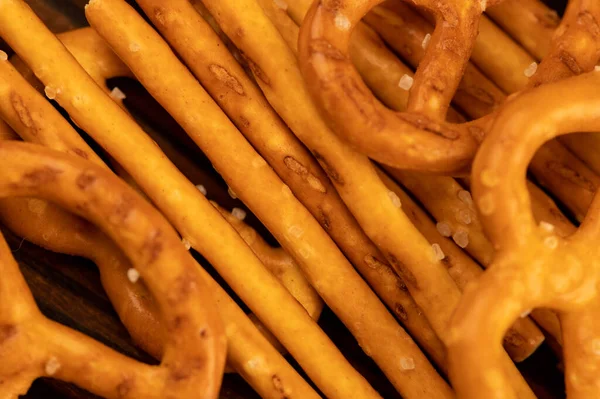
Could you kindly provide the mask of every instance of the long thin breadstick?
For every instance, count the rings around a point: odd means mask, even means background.
[[[266,164],[172,52],[169,47],[135,11],[122,0],[103,0],[90,4],[86,9],[86,15],[91,24],[132,70],[141,82],[180,124],[210,159],[232,189],[261,220],[296,261],[312,284],[328,305],[341,319],[398,390],[409,398],[425,394],[436,397],[452,396],[450,389],[413,342],[348,262],[318,223],[291,193],[289,189]],[[341,355],[331,356],[328,362],[318,361],[314,353],[309,357],[295,346],[288,345],[291,337],[279,336],[280,340],[328,397],[347,397],[354,394],[369,397],[379,396],[360,375],[347,364]],[[397,366],[397,359],[410,358],[415,366],[410,375]],[[129,51],[128,43],[137,43],[140,51],[133,53]],[[142,61],[160,58],[161,64],[152,66]],[[274,332],[276,327],[254,313]],[[277,203],[280,214],[272,213],[272,203]],[[232,153],[236,154],[235,160],[226,157]],[[186,109],[186,104],[195,104],[195,107]],[[354,293],[351,297],[343,294],[348,292]],[[211,115],[210,121],[206,119],[204,115]],[[321,268],[323,263],[328,265],[326,269]],[[425,380],[429,386],[424,388]]]
[[[506,0],[498,4],[487,9],[486,12],[494,22],[498,24],[535,57],[540,60],[548,53],[551,47],[551,38],[559,24],[560,19],[556,12],[548,7],[539,0]]]
[[[404,283],[391,269],[385,258],[362,230],[341,199],[328,177],[310,153],[285,125],[267,102],[260,90],[253,84],[209,27],[194,11],[186,0],[171,1],[168,5],[154,0],[144,0],[139,3],[173,47],[188,64],[191,70],[223,110],[304,205],[320,223],[380,297],[438,365],[444,364],[444,348],[420,310],[406,290]]]
[[[326,357],[335,349],[331,342],[294,298],[264,267],[237,233],[191,183],[173,166],[133,120],[102,90],[93,81],[23,2],[14,0],[0,2],[0,34],[27,63],[49,90],[51,95],[69,112],[70,116],[113,156],[130,173],[145,192],[178,229],[185,239],[205,256],[249,307],[274,331],[276,326],[285,331],[277,336],[283,342],[286,334],[288,339],[297,342],[296,337],[301,336],[313,345],[300,344],[301,349],[315,358]],[[133,43],[130,49],[134,52],[140,49]],[[159,169],[161,175],[147,172]],[[322,364],[331,363],[329,359]]]
[[[398,195],[402,202],[404,210],[413,223],[432,245],[434,252],[446,267],[459,288],[464,290],[468,282],[475,281],[483,272],[482,268],[466,254],[450,239],[441,235],[427,214],[388,176],[381,170],[377,169],[380,177],[386,186]],[[543,341],[543,336],[533,322],[527,318],[520,318],[511,327],[504,338],[504,346],[515,362],[524,361],[532,352],[524,349],[537,348]],[[475,217],[475,209],[470,205],[467,209],[462,209],[460,216],[464,221]]]
[[[299,138],[316,154],[349,208],[365,231],[382,250],[398,272],[403,276],[411,293],[430,321],[434,329],[443,340],[447,337],[446,326],[459,298],[460,292],[440,262],[433,260],[431,248],[427,240],[420,235],[399,208],[400,202],[381,182],[368,159],[349,148],[327,127],[309,96],[292,52],[278,36],[277,31],[270,23],[259,7],[249,0],[243,1],[244,13],[239,13],[239,2],[204,0],[205,4],[239,48],[252,60],[269,79],[269,85],[262,81],[258,82],[271,104]],[[514,382],[524,397],[532,397],[530,390],[506,355],[505,365],[514,376]],[[238,28],[248,33],[242,37],[233,35]],[[392,233],[402,231],[402,236]]]

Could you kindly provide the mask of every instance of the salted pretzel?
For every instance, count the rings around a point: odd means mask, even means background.
[[[312,284],[327,304],[341,319],[398,390],[407,396],[430,395],[434,397],[447,397],[452,395],[451,390],[408,336],[337,248],[334,243],[314,219],[255,151],[171,51],[169,47],[135,11],[123,1],[105,0],[89,4],[85,11],[88,21],[109,44],[149,91],[181,125],[209,158],[230,186],[294,258]],[[313,354],[310,359],[300,356],[296,348],[288,348],[290,352],[301,363],[308,374],[329,396],[361,394],[367,396],[377,395],[356,372],[344,385],[331,383],[318,368],[326,367],[329,374],[343,371],[344,364],[338,361],[338,366],[317,362]],[[397,358],[410,358],[414,368],[409,375],[397,367]],[[139,44],[139,51],[133,53],[128,50],[128,43]],[[160,66],[142,62],[161,58]],[[235,160],[225,159],[222,155],[236,153]],[[276,203],[280,213],[274,214],[270,202]],[[206,125],[202,117],[211,114],[210,122]],[[195,103],[195,108],[185,109],[185,104]],[[351,298],[343,294],[349,291],[353,292]],[[427,381],[427,386],[415,382]],[[321,268],[323,263],[329,266],[325,269]]]
[[[410,95],[407,112],[394,113],[384,107],[372,97],[349,61],[347,53],[350,34],[354,25],[372,8],[382,1],[370,1],[341,3],[326,1],[317,3],[309,13],[301,30],[300,53],[300,63],[310,90],[315,94],[315,99],[327,115],[334,129],[352,144],[372,158],[390,166],[436,172],[457,172],[465,169],[477,146],[476,132],[469,130],[470,125],[454,125],[445,123],[443,119],[465,68],[477,33],[477,22],[486,2],[467,2],[451,1],[440,3],[421,1],[416,3],[434,13],[437,26],[420,67],[416,72]],[[374,135],[364,136],[364,131],[372,131]]]
[[[100,225],[107,235],[120,244],[122,249],[142,276],[155,299],[169,337],[165,344],[165,353],[160,367],[142,365],[42,316],[4,240],[0,242],[0,262],[3,277],[0,283],[1,322],[2,328],[0,377],[3,382],[0,391],[1,397],[15,397],[26,392],[35,377],[47,375],[74,383],[92,392],[109,398],[130,397],[217,397],[225,358],[224,332],[215,306],[191,257],[181,246],[178,236],[159,213],[115,177],[101,168],[86,161],[34,145],[14,142],[0,142],[0,152],[2,196],[38,196],[66,207]]]
[[[528,163],[536,149],[545,141],[571,131],[596,131],[600,129],[600,121],[598,117],[600,74],[594,72],[543,86],[523,93],[504,107],[476,157],[472,175],[473,193],[487,233],[497,249],[494,263],[479,281],[467,290],[453,320],[449,344],[451,379],[460,396],[466,398],[514,398],[516,394],[507,388],[507,378],[497,365],[502,334],[513,320],[526,310],[537,307],[551,307],[559,312],[563,331],[567,392],[570,398],[591,398],[600,395],[598,352],[597,312],[598,304],[598,264],[596,251],[598,196],[594,201],[586,218],[576,232],[563,239],[537,225],[530,210],[530,200],[523,177]],[[534,112],[539,118],[527,118],[528,112]],[[465,367],[475,372],[464,373]]]
[[[50,94],[57,100],[75,121],[82,128],[100,144],[128,171],[143,190],[179,231],[187,242],[206,257],[238,295],[287,348],[293,347],[319,369],[322,365],[339,364],[320,373],[324,380],[333,373],[355,373],[329,339],[294,298],[262,264],[233,228],[228,224],[199,191],[173,165],[130,117],[99,88],[54,36],[50,33],[22,1],[11,0],[0,3],[0,34],[32,69],[49,90]],[[359,374],[355,379],[340,379],[367,385]],[[160,179],[156,178],[152,170],[161,170]],[[301,336],[305,339],[300,342],[297,336]],[[132,50],[140,50],[134,45]]]
[[[244,14],[239,13],[240,2],[228,0],[205,0],[204,3],[223,29],[250,60],[254,62],[269,79],[269,85],[257,80],[270,103],[292,130],[317,157],[334,183],[342,198],[366,233],[382,251],[395,269],[403,278],[411,294],[426,315],[436,333],[444,341],[447,335],[447,326],[460,296],[460,292],[444,267],[433,255],[431,246],[401,210],[401,204],[396,195],[383,185],[369,160],[343,143],[327,126],[313,103],[306,89],[294,55],[255,1],[243,0]],[[505,366],[513,375],[512,383],[524,397],[532,397],[532,392],[506,355]],[[240,37],[234,33],[242,29],[246,34]],[[400,231],[401,235],[394,233]]]

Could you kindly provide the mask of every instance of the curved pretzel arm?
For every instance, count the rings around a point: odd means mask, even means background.
[[[529,86],[535,87],[541,84],[562,79],[593,70],[600,58],[600,4],[593,0],[570,0],[563,18],[552,41],[552,46],[549,52],[540,64],[535,75],[530,79]]]
[[[76,211],[102,226],[105,232],[118,242],[141,274],[156,299],[167,329],[178,338],[167,341],[161,370],[145,366],[134,366],[134,362],[112,352],[99,349],[99,345],[51,322],[38,321],[24,324],[32,330],[31,337],[41,338],[50,349],[46,356],[54,355],[64,367],[60,367],[57,376],[76,383],[91,391],[109,397],[117,397],[118,385],[125,383],[129,397],[162,397],[168,393],[178,392],[180,397],[195,397],[200,390],[208,397],[217,397],[225,353],[225,342],[220,321],[191,258],[183,249],[176,234],[160,215],[115,177],[91,163],[28,144],[2,141],[0,148],[2,183],[0,190],[1,196],[39,196]],[[131,374],[125,376],[115,370],[131,369]],[[94,384],[99,378],[107,382],[101,387]],[[83,366],[90,373],[80,373]],[[158,266],[168,262],[168,268]]]
[[[600,393],[600,387],[598,383],[598,377],[600,373],[600,359],[598,355],[598,348],[600,344],[598,313],[599,300],[597,299],[583,309],[569,313],[561,314],[561,323],[565,336],[570,338],[564,343],[565,381],[570,399],[581,399],[598,397]]]
[[[456,172],[466,167],[476,147],[476,141],[464,126],[447,124],[425,115],[404,113],[397,114],[387,109],[374,98],[360,78],[349,60],[348,49],[351,28],[369,8],[346,1],[340,8],[330,9],[327,2],[322,3],[316,2],[304,21],[300,39],[300,62],[308,87],[327,116],[334,130],[375,160],[395,167],[434,171]],[[347,20],[347,27],[344,23],[341,29],[334,23]],[[438,42],[435,35],[432,47]],[[447,81],[441,84],[446,89]]]
[[[498,264],[484,273],[475,284],[468,286],[456,311],[450,329],[450,337],[448,342],[450,378],[458,396],[462,399],[488,398],[493,399],[516,399],[520,397],[510,387],[510,378],[501,362],[502,352],[502,339],[509,326],[525,311],[534,306],[526,281],[527,276],[515,274]],[[472,367],[476,367],[476,372],[469,371]]]
[[[460,366],[481,365],[473,356],[488,358],[496,355],[499,345],[491,346],[479,341],[489,349],[476,351],[465,347],[465,337],[471,334],[471,328],[479,328],[478,319],[491,329],[499,321],[488,320],[482,312],[482,299],[492,291],[496,296],[507,295],[483,312],[497,313],[508,312],[511,319],[516,317],[515,312],[527,307],[546,306],[557,308],[562,312],[577,312],[590,306],[597,299],[597,251],[591,249],[589,236],[593,234],[595,239],[600,231],[597,215],[600,208],[600,200],[596,198],[582,228],[566,239],[562,239],[545,229],[534,226],[525,184],[525,171],[536,150],[546,141],[571,131],[591,131],[600,129],[600,117],[597,110],[600,103],[597,88],[600,84],[600,74],[584,74],[524,92],[503,107],[493,128],[484,142],[475,160],[472,176],[474,194],[486,230],[499,252],[493,265],[473,291],[479,295],[477,301],[469,300],[467,295],[460,304],[453,322],[454,336],[449,345],[451,376],[459,394],[467,398],[484,397],[514,397],[514,393],[504,387],[508,380],[491,361],[468,376],[460,374]],[[565,329],[563,336],[564,347],[570,346],[569,340],[573,339]],[[497,291],[511,282],[511,288],[502,293]],[[527,118],[528,112],[533,112],[539,118]],[[489,331],[493,338],[499,331]],[[499,328],[505,328],[504,323],[498,323]]]

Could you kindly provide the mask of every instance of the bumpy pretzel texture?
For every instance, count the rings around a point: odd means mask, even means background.
[[[169,333],[161,366],[156,367],[139,364],[102,346],[89,338],[48,320],[41,315],[5,242],[0,243],[2,275],[0,290],[2,311],[0,353],[3,360],[0,366],[0,397],[12,397],[24,393],[35,378],[46,375],[73,382],[95,393],[109,398],[130,397],[200,397],[217,398],[225,357],[225,336],[215,306],[192,258],[181,246],[177,235],[160,214],[117,178],[96,165],[34,145],[14,142],[1,142],[0,147],[2,197],[17,196],[38,196],[66,207],[98,224],[104,232],[118,243],[142,276],[157,302],[165,327]]]

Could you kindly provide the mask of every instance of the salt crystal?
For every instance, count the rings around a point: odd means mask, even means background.
[[[182,240],[182,244],[183,244],[186,250],[190,250],[191,246],[191,245],[190,241],[184,238]]]
[[[544,245],[550,249],[555,249],[558,245],[558,238],[554,236],[548,236],[550,237],[546,237],[544,241]]]
[[[388,191],[388,195],[392,203],[395,207],[400,208],[401,206],[401,201],[397,194],[392,191]]]
[[[59,361],[56,357],[53,356],[46,362],[45,367],[45,371],[47,375],[51,376],[55,374],[61,367],[61,365]]]
[[[469,242],[468,232],[465,230],[459,230],[452,237],[454,241],[458,246],[462,248],[466,248],[468,246]]]
[[[140,49],[140,45],[137,43],[133,42],[129,44],[129,50],[134,53],[139,51]]]
[[[131,268],[127,270],[127,276],[128,278],[131,283],[135,283],[139,280],[140,276],[140,274],[135,268]]]
[[[401,78],[398,85],[401,89],[406,90],[410,90],[413,84],[413,80],[414,81],[412,77],[406,74],[404,74]]]
[[[236,194],[232,189],[228,187],[228,193],[232,199],[236,199],[238,198]]]
[[[464,190],[460,190],[457,195],[460,200],[465,204],[471,206],[473,203],[472,197],[469,191]]]
[[[351,24],[348,18],[344,15],[340,13],[337,13],[335,17],[335,21],[334,21],[336,26],[339,30],[346,31],[350,29],[351,25]]]
[[[435,243],[433,245],[432,243],[432,248],[435,261],[436,260],[443,260],[445,257],[445,255],[439,244]]]
[[[533,76],[537,70],[538,65],[536,62],[532,62],[524,71],[524,75],[529,78]]]
[[[400,365],[403,370],[412,370],[415,368],[415,364],[414,359],[409,357],[405,357],[400,359]]]
[[[553,224],[543,221],[542,220],[539,224],[539,226],[542,230],[546,232],[551,233],[554,231],[555,227]]]
[[[44,90],[45,93],[48,99],[53,100],[56,98],[57,91],[53,88],[49,86],[46,86]]]
[[[117,87],[116,87],[111,91],[110,96],[115,100],[122,100],[126,99],[126,95]]]
[[[421,44],[423,49],[426,49],[430,41],[431,37],[430,33],[426,34]]]
[[[7,53],[1,50],[0,51],[0,61],[6,61],[8,60],[8,56]]]
[[[207,195],[207,189],[201,184],[197,185],[196,184],[196,188],[205,196]]]
[[[448,223],[444,222],[440,222],[436,224],[436,227],[438,231],[442,236],[446,237],[450,237],[452,234],[451,227]]]
[[[237,219],[241,221],[243,221],[246,217],[247,214],[246,211],[240,208],[233,208],[231,212],[232,215]]]

